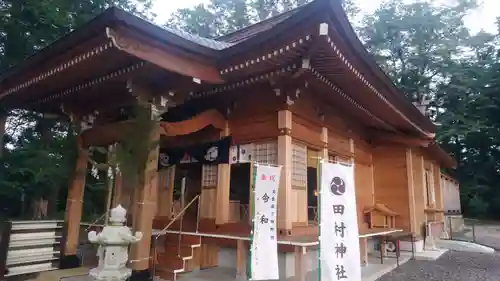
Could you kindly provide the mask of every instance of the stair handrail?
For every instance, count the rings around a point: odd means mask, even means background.
[[[155,280],[156,272],[156,257],[157,253],[156,251],[157,245],[158,238],[166,234],[169,227],[180,217],[184,215],[184,214],[195,201],[199,200],[201,194],[197,194],[186,206],[184,206],[174,218],[155,236],[152,245],[153,249],[152,260],[152,279]],[[179,235],[180,237],[180,232],[182,231],[182,224],[180,227]],[[178,244],[179,243],[178,253],[179,255],[180,243],[180,238]],[[199,205],[201,204],[198,204],[198,215],[196,216],[199,216]]]
[[[107,211],[105,212],[97,219],[90,224],[85,230],[85,232],[88,232],[89,229],[94,226],[97,226],[97,222],[98,222],[104,218],[109,212],[110,211]]]
[[[155,236],[155,240],[156,240],[161,236],[165,235],[168,232],[166,232],[175,221],[184,214],[189,207],[197,200],[201,197],[200,196],[198,193],[183,209],[182,208],[179,212],[161,231]]]

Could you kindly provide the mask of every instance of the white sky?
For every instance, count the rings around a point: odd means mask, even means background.
[[[495,32],[496,30],[495,22],[497,16],[500,16],[500,0],[483,0],[480,8],[470,13],[466,20],[466,24],[473,33],[476,33],[482,29],[489,32]],[[206,0],[154,0],[153,12],[157,14],[156,23],[163,24],[168,19],[169,15],[178,9],[189,7],[204,2],[209,2]],[[372,13],[375,9],[379,7],[383,0],[354,0],[362,10],[362,13]],[[436,0],[442,2],[453,1],[451,0]]]

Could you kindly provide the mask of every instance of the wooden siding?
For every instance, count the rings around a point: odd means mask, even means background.
[[[444,174],[440,175],[441,180],[440,180],[442,188],[443,194],[443,208],[446,213],[455,214],[461,213],[460,191],[458,182],[452,178]]]
[[[425,212],[426,204],[425,200],[426,198],[425,175],[425,163],[423,155],[413,149],[411,154],[412,162],[413,184],[414,199],[416,233],[423,234],[423,227],[427,219]]]
[[[374,180],[375,202],[384,204],[401,215],[396,218],[396,227],[401,228],[406,231],[411,231],[411,226],[409,200],[408,177],[406,169],[407,165],[405,148],[396,146],[389,147],[377,147],[373,149],[373,168]]]
[[[368,227],[364,221],[363,209],[367,207],[371,207],[375,202],[375,193],[373,175],[372,155],[371,151],[367,151],[367,147],[363,150],[355,143],[354,145],[356,153],[355,163],[354,168],[354,183],[356,187],[356,203],[358,214],[358,224],[360,228],[364,227]]]
[[[256,92],[247,92],[239,94],[235,102],[235,106],[228,118],[231,133],[234,144],[241,144],[275,138],[279,135],[278,128],[278,119],[276,111],[279,106],[279,100],[271,90],[267,88],[253,90]]]

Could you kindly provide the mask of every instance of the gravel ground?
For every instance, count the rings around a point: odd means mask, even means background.
[[[436,261],[416,261],[410,260],[399,268],[385,275],[376,281],[467,281],[471,280],[478,281],[494,281],[500,279],[500,254],[487,254],[463,252],[449,251]]]

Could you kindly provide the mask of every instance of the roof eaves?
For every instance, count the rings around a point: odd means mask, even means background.
[[[200,37],[184,32],[162,27],[143,19],[137,17],[127,12],[120,9],[114,8],[114,14],[116,18],[127,26],[132,28],[153,38],[160,42],[172,45],[188,51],[194,53],[210,57],[215,57],[219,50],[229,47],[228,43],[217,42],[216,40]]]
[[[381,80],[387,89],[381,91],[384,96],[389,92],[394,99],[396,99],[400,106],[404,106],[405,115],[418,123],[418,126],[422,129],[432,134],[436,134],[436,127],[432,121],[418,110],[412,103],[412,102],[403,95],[398,88],[376,62],[371,54],[366,49],[360,41],[351,25],[347,16],[343,11],[340,1],[336,0],[330,0],[330,9],[333,11],[334,17],[338,19],[337,23],[343,27],[340,30],[348,40],[351,45],[353,46],[357,53],[361,56],[361,60],[374,76]]]
[[[113,10],[107,10],[88,22],[59,38],[47,46],[27,57],[20,63],[11,67],[0,74],[0,83],[1,83],[15,75],[30,68],[35,64],[45,61],[49,57],[59,54],[67,49],[84,41],[98,33],[99,28],[110,24],[113,20]]]

